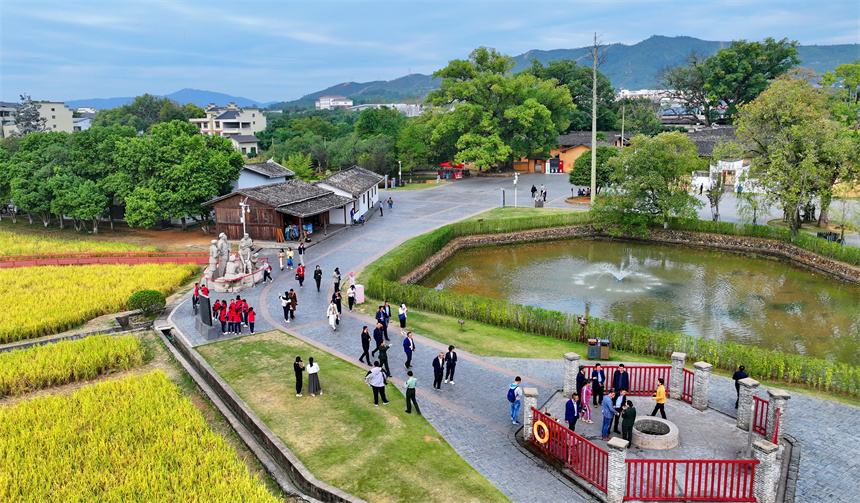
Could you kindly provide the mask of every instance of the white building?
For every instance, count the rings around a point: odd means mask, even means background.
[[[70,133],[74,131],[73,124],[73,114],[71,109],[62,102],[36,102],[39,108],[40,117],[47,119],[44,126],[46,131],[57,131]],[[5,102],[0,102],[0,122],[2,122],[2,137],[8,137],[17,134],[18,129],[14,122],[17,103]]]
[[[205,108],[206,118],[189,118],[189,122],[197,126],[203,135],[215,135],[231,139],[235,149],[245,155],[256,156],[259,141],[254,135],[259,132],[265,130],[267,124],[265,116],[258,107],[240,108],[232,102],[225,107],[220,107],[212,103]]]
[[[73,131],[82,131],[90,129],[91,125],[91,117],[79,117],[77,118],[73,118]]]
[[[384,176],[357,166],[352,167],[330,175],[319,180],[314,185],[332,192],[337,195],[353,199],[351,206],[356,219],[374,208],[379,199],[378,190],[378,184],[384,180]],[[329,213],[330,224],[349,224],[349,207],[343,214],[334,210]]]
[[[319,98],[315,103],[315,108],[318,110],[332,110],[336,108],[348,108],[353,106],[353,100],[339,95],[326,95]]]
[[[349,110],[354,111],[361,111],[369,109],[380,109],[384,107],[395,110],[402,114],[408,118],[421,116],[425,109],[424,105],[416,104],[390,103],[388,104],[365,104],[349,107]]]
[[[238,179],[231,182],[234,190],[242,189],[270,184],[283,182],[295,175],[295,173],[271,159],[267,161],[254,163],[248,163],[244,165]]]

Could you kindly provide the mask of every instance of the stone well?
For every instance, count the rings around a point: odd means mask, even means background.
[[[660,418],[647,416],[636,419],[632,432],[632,444],[644,449],[661,450],[666,450],[674,448],[679,445],[679,432],[677,426],[673,423],[667,420]]]

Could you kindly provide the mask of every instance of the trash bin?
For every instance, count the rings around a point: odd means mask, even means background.
[[[599,353],[598,342],[596,339],[588,339],[588,356],[586,357],[590,360],[599,358]]]
[[[598,357],[602,360],[609,360],[609,345],[610,341],[607,339],[599,339],[598,342],[600,356]]]

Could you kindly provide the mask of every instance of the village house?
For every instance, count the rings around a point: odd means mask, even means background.
[[[575,161],[582,155],[591,150],[591,131],[568,133],[570,134],[559,136],[557,140],[557,146],[550,151],[550,155],[546,158],[537,156],[526,157],[514,162],[514,170],[519,171],[542,173],[556,172],[556,163],[553,159],[559,160],[562,167],[563,173],[569,173]],[[621,132],[606,132],[606,136],[609,141],[597,140],[597,146],[621,146]]]
[[[352,207],[357,218],[372,209],[379,200],[378,185],[384,180],[384,176],[357,166],[353,166],[349,168],[327,176],[316,182],[317,186],[331,191],[343,197],[349,197],[354,201]],[[331,223],[349,223],[349,211],[348,209],[341,220],[340,215],[331,214]]]
[[[272,158],[266,161],[251,163],[246,163],[239,175],[238,179],[231,182],[234,189],[240,189],[270,184],[283,182],[295,175],[294,172],[276,162]]]
[[[240,108],[232,102],[225,107],[221,107],[212,103],[205,108],[206,117],[189,119],[189,122],[197,126],[202,135],[215,135],[231,139],[235,149],[245,155],[254,157],[259,149],[259,141],[254,134],[265,130],[267,124],[265,116],[259,108],[255,107]]]

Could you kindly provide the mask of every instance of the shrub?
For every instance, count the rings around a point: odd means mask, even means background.
[[[131,295],[125,305],[130,309],[139,309],[146,313],[151,313],[163,309],[166,304],[166,299],[165,295],[158,291],[154,290],[139,290]]]

